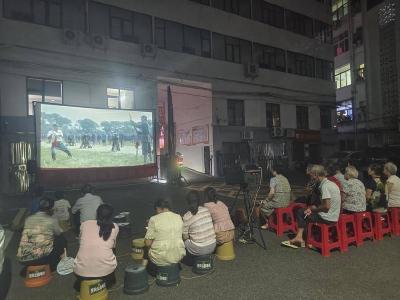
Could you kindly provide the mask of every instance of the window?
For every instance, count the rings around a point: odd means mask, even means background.
[[[296,115],[297,129],[309,129],[308,111],[308,107],[306,106],[296,106]]]
[[[324,43],[332,43],[332,27],[328,24],[325,23],[318,20],[314,20],[314,37],[320,41]]]
[[[352,100],[346,100],[339,103],[338,104],[336,109],[337,115],[337,124],[340,124],[352,122],[353,118],[352,105]]]
[[[213,58],[224,60],[236,63],[240,63],[247,62],[251,61],[252,55],[251,42],[231,37],[222,35],[221,34],[213,33]]]
[[[259,44],[254,44],[254,58],[261,68],[276,70],[284,72],[286,71],[286,66],[285,51],[281,49],[263,45]]]
[[[242,100],[228,100],[228,125],[233,126],[244,126],[245,124],[244,111],[244,101]]]
[[[353,45],[354,43],[357,47],[362,45],[363,43],[363,29],[362,27],[358,27],[354,33],[353,34]]]
[[[360,64],[358,69],[357,72],[357,80],[360,81],[364,81],[365,79],[365,64]]]
[[[345,16],[348,14],[348,0],[333,0],[332,3],[333,22],[339,21]]]
[[[88,29],[86,25],[85,10],[85,6],[83,1],[79,0],[69,0],[67,1],[63,1],[62,3],[63,27],[84,32]]]
[[[332,112],[331,108],[326,106],[322,106],[321,108],[320,106],[320,116],[321,128],[324,129],[331,129],[332,127],[332,117],[331,112]]]
[[[191,1],[206,5],[210,5],[210,0],[189,0]]]
[[[280,106],[281,105],[277,104],[266,103],[266,127],[269,128],[277,127],[281,127],[280,114]]]
[[[350,64],[347,64],[335,70],[335,80],[337,89],[338,89],[351,85],[352,81],[351,79],[351,75]]]
[[[160,19],[156,18],[155,23],[155,37],[156,43],[159,48],[201,56],[206,57],[211,57],[211,34],[209,31],[200,29],[170,21]]]
[[[33,102],[44,102],[62,104],[62,83],[61,81],[41,79],[37,78],[27,78],[27,86],[28,108],[28,115],[33,115]]]
[[[150,16],[117,8],[110,7],[110,33],[111,38],[130,42],[139,43],[152,43],[152,20]]]
[[[288,51],[287,54],[287,71],[294,74],[312,77],[314,77],[315,73],[314,59],[313,57],[301,54]]]
[[[213,0],[212,2],[212,6],[219,9],[232,13],[248,18],[250,18],[251,14],[251,6],[250,1],[252,0]]]
[[[134,107],[134,94],[133,90],[122,89],[108,88],[107,89],[107,100],[108,108],[115,109],[133,109]]]
[[[109,36],[109,32],[110,28],[109,23],[109,7],[105,5],[96,2],[90,1],[89,4],[89,27],[90,33],[95,34],[103,35],[105,36]]]
[[[315,59],[316,69],[316,78],[318,78],[332,81],[333,79],[333,62],[320,59]]]
[[[62,0],[4,0],[4,14],[6,18],[9,18],[44,25],[55,27],[62,27],[62,19],[61,15],[62,7]]]
[[[348,51],[349,50],[349,46],[348,31],[346,31],[341,34],[335,37],[334,40],[334,55],[337,56]]]
[[[312,38],[313,36],[313,19],[303,15],[287,10],[285,12],[286,25],[286,29],[295,33],[296,33],[307,36]]]
[[[282,7],[271,4],[268,3],[263,0],[253,0],[253,18],[258,21],[280,28],[284,28],[284,10]]]

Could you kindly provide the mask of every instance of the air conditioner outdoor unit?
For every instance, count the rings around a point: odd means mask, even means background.
[[[157,53],[157,46],[153,44],[142,44],[142,50],[141,48],[142,56],[145,57],[150,57],[155,58]]]
[[[259,67],[257,63],[252,62],[248,62],[244,64],[244,70],[245,76],[253,79],[257,77],[258,77],[259,73]]]
[[[80,40],[80,32],[72,29],[65,28],[63,31],[63,37],[62,35],[63,41],[64,43],[70,45],[78,45]]]
[[[253,131],[246,130],[241,133],[242,140],[252,140],[254,139],[254,135]]]
[[[107,37],[100,34],[91,34],[87,39],[91,46],[94,48],[105,50],[108,48],[108,39]]]
[[[284,131],[283,128],[279,127],[274,127],[272,130],[271,136],[274,137],[281,137],[284,135]]]

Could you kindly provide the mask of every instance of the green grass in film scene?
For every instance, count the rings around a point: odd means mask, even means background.
[[[56,160],[53,162],[51,155],[51,144],[46,142],[41,142],[41,168],[74,168],[97,167],[129,166],[144,165],[144,162],[141,147],[138,148],[138,154],[136,157],[136,148],[132,143],[126,142],[118,152],[111,152],[111,145],[96,145],[92,148],[86,149],[79,149],[80,144],[79,143],[74,146],[67,146],[73,156],[70,159],[67,154],[60,150],[56,149]],[[151,163],[152,161],[147,160],[147,163]],[[153,156],[149,159],[153,160]]]

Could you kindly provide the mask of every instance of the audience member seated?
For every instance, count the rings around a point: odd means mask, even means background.
[[[53,216],[58,220],[59,224],[63,231],[64,232],[68,231],[71,227],[70,218],[70,214],[71,206],[68,200],[64,199],[64,193],[61,191],[57,191],[55,194],[56,202],[55,200],[53,211],[54,212]]]
[[[340,183],[343,190],[344,185],[346,181],[346,180],[343,173],[344,173],[344,166],[343,169],[340,165],[336,165],[335,168],[335,174],[334,176]]]
[[[44,194],[44,188],[41,186],[36,186],[33,190],[31,200],[29,204],[29,212],[30,214],[34,214],[39,211],[39,203]]]
[[[386,195],[388,202],[388,207],[400,207],[400,178],[396,175],[397,173],[397,166],[393,163],[389,162],[384,165],[384,173],[387,178],[388,178],[386,182]]]
[[[311,170],[311,174],[319,183],[321,194],[321,205],[317,206],[313,205],[307,209],[298,209],[296,212],[296,216],[298,227],[298,231],[294,239],[282,243],[283,245],[296,248],[305,246],[305,242],[303,236],[309,222],[329,224],[335,223],[338,221],[340,213],[340,206],[341,202],[340,191],[336,184],[326,178],[326,173],[324,167],[320,165],[314,165]]]
[[[328,181],[329,180],[333,182],[337,185],[341,192],[342,192],[343,187],[342,184],[339,179],[335,177],[337,169],[337,167],[333,165],[329,165],[326,169]]]
[[[357,169],[353,166],[348,166],[345,170],[345,177],[346,181],[343,188],[344,195],[343,206],[343,213],[352,214],[352,213],[361,212],[366,210],[366,191],[364,185],[358,178],[358,173]]]
[[[306,170],[306,174],[309,178],[309,180],[306,185],[305,188],[306,196],[302,196],[298,197],[295,201],[297,203],[303,203],[309,205],[319,205],[320,201],[320,197],[319,184],[315,178],[311,175],[311,170],[313,166],[312,164],[308,164]]]
[[[80,292],[80,285],[81,281],[86,280],[102,279],[106,284],[109,289],[116,281],[114,271],[117,266],[117,261],[114,253],[116,245],[116,241],[119,230],[118,225],[112,222],[113,218],[113,209],[110,205],[102,204],[97,208],[96,215],[96,220],[87,220],[81,224],[80,233],[79,249],[74,262],[74,272],[77,278],[74,287],[76,291]]]
[[[223,202],[218,200],[215,189],[211,187],[207,187],[205,191],[205,202],[204,206],[209,210],[214,225],[214,229],[216,236],[217,244],[221,245],[234,239],[235,229],[234,225],[231,219],[228,208]]]
[[[156,276],[157,272],[157,266],[165,266],[177,263],[179,263],[185,255],[185,246],[182,239],[183,223],[181,216],[170,211],[170,203],[166,200],[158,199],[154,206],[156,214],[150,218],[146,235],[145,236],[145,244],[148,249],[148,254],[144,256],[150,260],[147,266],[148,273],[153,276]]]
[[[216,244],[216,237],[212,219],[209,210],[205,207],[200,205],[200,197],[198,192],[193,191],[188,193],[187,198],[187,202],[190,210],[183,216],[183,238],[186,250],[186,255],[183,262],[189,266],[193,265],[194,256],[199,256],[211,254],[215,250]]]
[[[77,230],[83,222],[90,220],[96,220],[96,212],[99,206],[103,203],[102,199],[98,196],[93,194],[93,186],[87,184],[82,187],[82,192],[84,196],[78,199],[72,208],[72,214],[75,214],[74,222]]]
[[[372,211],[384,212],[387,205],[385,193],[384,189],[385,189],[383,182],[381,181],[382,171],[382,166],[377,164],[371,164],[368,169],[368,177],[365,183],[366,195],[367,206],[367,210]]]
[[[281,174],[281,170],[277,167],[272,167],[272,173],[273,177],[270,180],[270,190],[266,201],[262,203],[261,208],[262,216],[265,220],[265,224],[260,227],[263,229],[268,229],[268,217],[273,213],[275,208],[282,208],[286,207],[290,204],[291,198],[291,188],[289,182],[287,178]]]
[[[51,271],[55,271],[59,262],[64,254],[64,250],[68,244],[62,234],[62,230],[59,225],[57,220],[51,216],[54,203],[54,201],[46,197],[42,197],[39,202],[39,211],[26,218],[17,254],[17,257],[21,263],[25,266],[50,265]]]

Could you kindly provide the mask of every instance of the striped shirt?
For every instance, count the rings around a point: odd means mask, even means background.
[[[216,236],[214,230],[213,222],[210,213],[208,209],[202,206],[199,206],[198,211],[196,215],[193,215],[189,210],[183,217],[183,234],[184,238],[188,238],[194,245],[200,248],[205,247],[211,245],[216,242]]]

